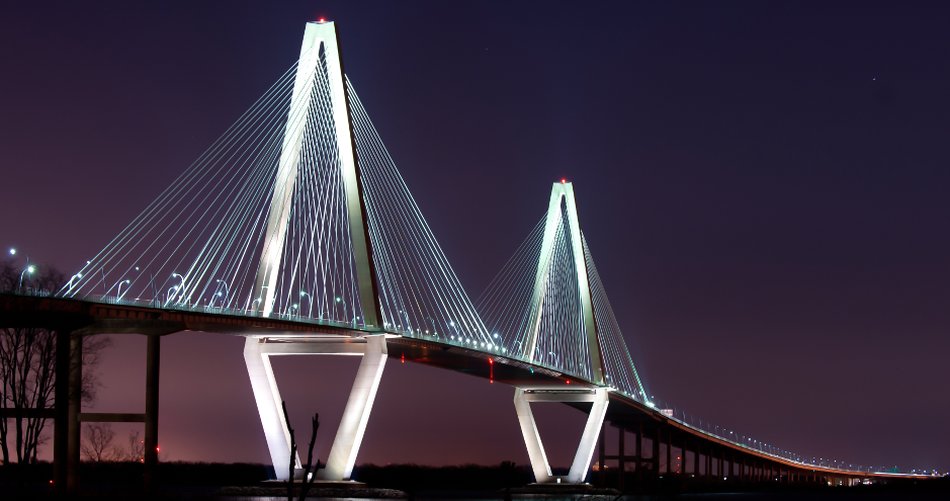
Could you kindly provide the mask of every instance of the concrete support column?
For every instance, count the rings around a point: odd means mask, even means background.
[[[156,471],[158,460],[158,422],[159,400],[160,362],[160,351],[161,335],[147,335],[145,410],[144,449],[144,478],[146,487],[153,487],[155,483]]]
[[[66,331],[57,331],[56,335],[55,372],[56,376],[54,391],[54,423],[53,456],[54,471],[53,480],[55,489],[59,492],[64,492],[67,484],[68,438],[69,408],[69,393],[70,387],[69,383],[70,363],[70,334]]]
[[[621,472],[625,471],[626,465],[626,459],[625,436],[626,434],[624,429],[620,427],[619,431],[618,444],[618,468]]]
[[[281,406],[281,399],[269,357],[283,355],[353,355],[362,357],[338,430],[328,456],[326,467],[318,472],[318,477],[325,480],[346,480],[350,477],[372,408],[388,355],[385,337],[381,335],[369,335],[362,338],[306,339],[295,341],[267,342],[266,338],[247,337],[244,354],[250,380],[276,475],[279,480],[288,480],[290,460],[290,435]],[[301,467],[298,455],[294,460],[298,472]]]
[[[652,454],[651,459],[653,470],[654,477],[658,477],[660,473],[660,438],[661,436],[659,427],[656,427],[652,442]]]
[[[366,341],[366,349],[359,367],[335,438],[329,453],[326,466],[318,476],[325,480],[344,480],[350,478],[368,421],[388,355],[385,336],[367,336]]]
[[[81,335],[74,333],[70,335],[70,356],[68,376],[69,391],[68,418],[67,430],[68,436],[66,469],[67,473],[66,485],[68,490],[73,491],[77,489],[79,484],[79,477],[78,472],[80,461],[81,437],[81,424],[80,420],[82,385],[82,347],[83,341]]]
[[[669,432],[667,437],[668,439],[666,443],[666,453],[667,457],[666,474],[670,476],[673,472],[672,461],[673,457],[672,448],[673,434],[672,430]]]
[[[600,388],[585,390],[569,390],[549,388],[515,388],[514,404],[536,481],[540,483],[555,481],[530,407],[530,402],[591,402],[592,406],[569,472],[565,479],[567,483],[579,484],[584,482],[588,472],[596,443],[596,439],[602,427],[609,401],[607,388]]]
[[[683,441],[679,443],[681,444],[680,449],[683,453],[683,461],[680,465],[680,470],[683,474],[684,477],[689,474],[689,450],[686,445],[686,435],[683,435]]]
[[[635,466],[636,478],[641,478],[642,471],[644,467],[643,462],[643,446],[642,442],[643,438],[643,425],[640,423],[635,435],[635,453],[636,461]]]
[[[264,430],[265,438],[277,479],[284,481],[289,480],[290,442],[290,434],[285,422],[281,404],[281,398],[269,357],[262,352],[264,345],[263,340],[249,337],[245,341],[244,357],[259,415]],[[298,469],[300,466],[299,457],[295,459]]]
[[[626,468],[625,453],[625,431],[623,428],[619,428],[618,447],[618,488],[622,491],[624,487],[624,473]]]

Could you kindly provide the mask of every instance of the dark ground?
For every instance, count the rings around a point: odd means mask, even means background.
[[[260,495],[278,496],[284,492],[280,484],[267,481],[273,476],[271,467],[255,464],[186,463],[171,462],[159,464],[158,487],[150,491],[143,490],[143,465],[134,463],[83,463],[81,471],[81,491],[73,496],[57,496],[50,482],[53,467],[49,464],[0,466],[0,499],[169,499],[192,500],[217,499],[261,499]],[[846,488],[842,487],[781,488],[759,485],[703,485],[692,479],[668,478],[662,483],[646,484],[627,479],[628,492],[621,497],[614,495],[585,498],[574,495],[545,496],[540,499],[586,499],[647,500],[675,499],[694,500],[796,500],[800,499],[827,500],[876,500],[885,501],[909,499],[936,500],[950,499],[950,477],[924,482],[908,482]],[[431,467],[414,465],[358,466],[353,477],[371,488],[403,491],[409,499],[506,499],[506,493],[517,499],[525,497],[511,494],[532,481],[530,468],[507,462],[494,466],[465,465],[461,466]],[[349,495],[382,497],[384,490],[375,496],[371,490]],[[637,493],[629,489],[639,487],[642,492]],[[616,487],[611,481],[607,487]]]

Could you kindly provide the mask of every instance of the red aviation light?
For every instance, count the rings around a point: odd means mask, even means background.
[[[320,17],[318,20],[319,23],[326,23],[327,21],[325,17]]]
[[[570,383],[571,385],[571,381],[569,380],[565,380],[565,383],[569,385]]]
[[[566,184],[567,182],[566,178],[561,178],[561,184]]]

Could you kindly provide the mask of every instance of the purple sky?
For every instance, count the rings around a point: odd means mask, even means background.
[[[950,10],[935,3],[816,2],[598,3],[594,8],[565,3],[405,2],[156,3],[108,2],[11,2],[0,8],[0,246],[16,246],[33,261],[71,270],[100,249],[288,67],[298,53],[304,23],[322,15],[339,22],[347,71],[434,231],[472,296],[476,296],[543,214],[552,182],[565,175],[575,183],[582,225],[636,362],[651,393],[708,420],[806,454],[865,464],[950,467],[950,401],[947,397],[950,304],[950,149]],[[527,462],[507,386],[393,360],[387,369],[359,462]],[[268,457],[242,359],[240,337],[181,333],[164,340],[160,444],[169,459],[265,462]],[[325,457],[356,360],[304,358],[276,361],[277,376],[299,429],[313,410],[325,416],[319,447]],[[95,410],[142,411],[144,339],[119,337],[101,367],[103,386]],[[582,414],[553,406],[542,421],[542,433],[559,427],[579,437]],[[568,463],[570,442],[548,443],[555,463]]]

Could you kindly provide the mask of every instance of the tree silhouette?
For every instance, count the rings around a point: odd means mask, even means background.
[[[12,410],[13,417],[0,419],[0,452],[3,464],[8,464],[14,456],[18,463],[36,463],[39,446],[48,440],[44,433],[48,418],[27,411],[53,408],[54,402],[53,395],[56,378],[55,356],[56,350],[56,332],[44,328],[28,327],[0,327],[0,410]],[[0,264],[0,293],[27,293],[37,295],[48,295],[65,284],[65,276],[54,268],[38,267],[31,273],[27,273],[8,258]],[[82,353],[83,377],[81,384],[81,400],[86,403],[93,401],[98,383],[95,372],[91,369],[98,364],[100,352],[112,343],[107,337],[91,337],[84,340]],[[10,443],[12,437],[13,447],[11,452]]]

